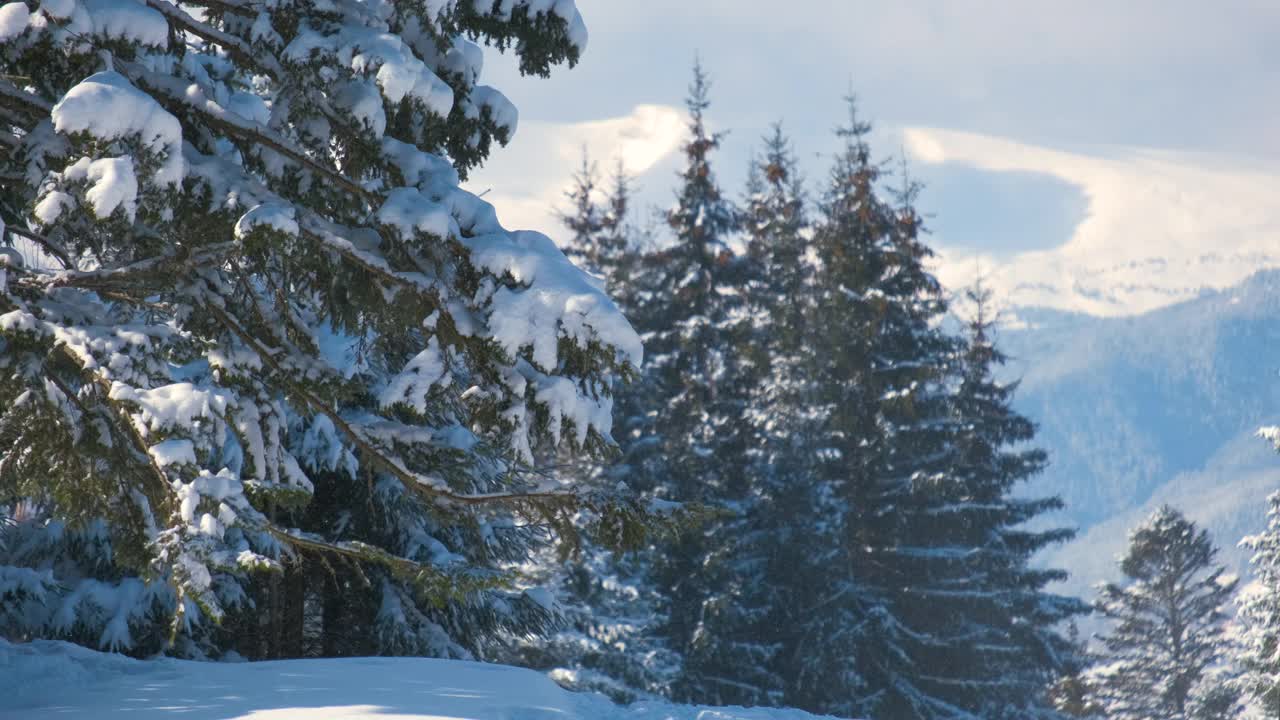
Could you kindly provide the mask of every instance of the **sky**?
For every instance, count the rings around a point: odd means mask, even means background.
[[[1280,52],[1280,4],[1272,0],[1027,2],[1019,0],[840,2],[812,0],[576,0],[590,32],[590,42],[577,68],[559,68],[550,79],[521,78],[510,60],[490,54],[484,78],[514,101],[521,113],[517,134],[470,183],[496,205],[505,224],[563,236],[554,214],[585,146],[602,167],[620,160],[639,178],[644,204],[670,205],[684,129],[683,102],[693,60],[698,56],[713,80],[710,122],[727,135],[714,167],[727,192],[738,198],[750,156],[773,121],[781,122],[791,137],[812,190],[820,192],[829,154],[837,147],[831,131],[845,116],[843,95],[856,93],[862,116],[874,123],[873,150],[888,161],[905,155],[911,175],[927,184],[920,203],[933,234],[936,273],[950,287],[984,274],[1008,304],[1038,305],[1102,315],[1141,312],[1237,282],[1258,268],[1280,265]]]

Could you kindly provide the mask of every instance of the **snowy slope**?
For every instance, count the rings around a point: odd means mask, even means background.
[[[1128,529],[1161,502],[1170,502],[1210,529],[1229,563],[1243,569],[1247,556],[1234,548],[1240,536],[1263,528],[1266,494],[1280,487],[1280,459],[1254,434],[1258,426],[1280,421],[1280,272],[1266,270],[1238,286],[1135,317],[1101,318],[1042,311],[1018,311],[1037,327],[1001,333],[1002,344],[1015,358],[1009,372],[1024,379],[1015,404],[1040,424],[1039,443],[1050,452],[1052,465],[1032,486],[1037,493],[1060,494],[1069,504],[1063,519],[1081,529],[1079,540],[1052,553],[1050,560],[1075,574],[1067,589],[1091,595],[1092,584],[1115,576],[1114,557],[1124,549]]]
[[[0,719],[9,720],[128,718],[134,720],[177,718],[188,720],[550,720],[813,720],[814,716],[794,710],[706,708],[660,704],[615,705],[602,696],[568,693],[543,675],[529,670],[490,664],[417,658],[359,658],[248,663],[205,663],[164,659],[142,661],[96,652],[64,643],[44,641],[18,645],[0,640]]]

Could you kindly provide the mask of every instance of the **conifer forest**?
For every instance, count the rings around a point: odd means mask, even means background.
[[[1182,234],[1156,244],[1161,260],[1073,260],[1133,244],[1108,193],[1146,192],[1122,162],[965,135],[877,122],[876,96],[858,84],[893,67],[845,67],[803,107],[767,102],[767,80],[744,132],[719,103],[754,71],[719,57],[718,26],[699,27],[706,44],[636,71],[665,87],[675,128],[662,165],[625,159],[626,132],[587,146],[590,124],[565,125],[574,166],[557,169],[547,226],[513,231],[504,192],[534,192],[535,174],[507,174],[489,198],[485,164],[514,148],[521,119],[514,102],[589,69],[600,52],[588,0],[15,0],[0,7],[0,717],[515,718],[978,720],[1218,720],[1280,717],[1280,473],[1280,389],[1274,359],[1280,287],[1265,271],[1280,266],[1280,193],[1280,144],[1229,189],[1258,245],[1191,246]],[[1039,152],[1083,187],[1088,204],[1071,244],[1111,231],[1094,249],[958,255],[948,223],[982,187],[929,174],[950,153],[972,173],[1017,170]],[[1153,148],[1134,165],[1189,204],[1202,196]],[[746,18],[802,15],[772,3],[691,3],[686,11]],[[1181,483],[1171,490],[1084,478],[1165,474]],[[606,90],[628,107],[650,101],[624,81]],[[1218,211],[1188,209],[1174,224],[1185,229]],[[997,233],[1005,218],[974,210],[983,232]],[[1160,341],[1209,322],[1204,340]],[[1176,369],[1151,381],[1157,351]]]

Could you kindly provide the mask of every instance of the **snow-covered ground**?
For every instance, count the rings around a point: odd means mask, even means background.
[[[566,692],[542,674],[523,669],[482,663],[416,658],[360,658],[242,663],[206,663],[165,659],[138,661],[49,640],[16,645],[0,640],[0,719],[12,720],[128,718],[132,720],[176,719],[189,720],[799,720],[813,720],[814,716],[794,710],[704,708],[653,703],[618,706],[601,696]]]

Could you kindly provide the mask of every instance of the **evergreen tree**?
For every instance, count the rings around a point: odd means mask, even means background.
[[[770,134],[764,138],[764,153],[754,160],[749,170],[744,215],[746,239],[747,299],[752,318],[751,346],[758,347],[765,360],[755,363],[768,371],[760,374],[766,379],[759,390],[763,394],[753,401],[753,407],[766,408],[772,404],[793,409],[805,405],[805,394],[813,388],[800,389],[805,371],[801,366],[811,361],[809,344],[813,333],[810,323],[815,306],[815,260],[811,257],[812,227],[807,196],[794,152],[780,124],[775,124]],[[760,433],[780,439],[791,434],[772,427],[762,427]]]
[[[767,140],[766,155],[752,161],[748,191],[741,217],[747,252],[728,263],[721,281],[734,299],[717,335],[732,363],[717,386],[729,416],[721,420],[722,467],[741,474],[732,485],[721,485],[703,499],[717,503],[724,512],[702,529],[696,544],[686,540],[684,547],[698,563],[705,588],[694,637],[685,657],[680,691],[690,700],[716,704],[777,705],[784,702],[784,660],[780,655],[788,605],[794,598],[785,576],[795,548],[785,545],[793,526],[802,516],[790,502],[796,495],[785,488],[793,468],[783,467],[799,453],[792,422],[779,421],[779,414],[793,411],[798,400],[794,384],[801,379],[803,297],[786,294],[805,290],[812,269],[803,258],[805,218],[801,183],[788,145],[779,126]]]
[[[973,309],[964,346],[955,369],[956,378],[939,463],[914,477],[909,505],[900,510],[908,524],[904,545],[910,580],[894,601],[898,615],[931,651],[919,655],[913,666],[920,688],[936,699],[979,717],[1034,718],[1055,714],[1043,692],[1068,661],[1075,647],[1059,632],[1063,622],[1088,609],[1081,601],[1045,592],[1046,586],[1067,576],[1060,570],[1032,568],[1031,558],[1046,547],[1071,538],[1069,530],[1029,530],[1026,523],[1062,506],[1059,499],[1015,497],[1017,488],[1047,464],[1044,451],[1028,447],[1036,432],[1033,424],[1010,407],[1016,384],[999,383],[992,373],[1006,358],[993,344],[990,294],[979,283],[965,293]]]
[[[1112,583],[1102,585],[1097,608],[1113,623],[1109,632],[1101,638],[1105,651],[1101,653],[1102,668],[1097,672],[1099,696],[1108,717],[1117,720],[1180,719],[1194,717],[1191,712],[1198,703],[1197,688],[1208,690],[1202,682],[1207,672],[1224,657],[1224,614],[1222,608],[1235,590],[1237,580],[1224,577],[1224,568],[1216,563],[1217,550],[1207,534],[1174,508],[1163,505],[1131,533],[1129,547],[1119,564],[1127,580],[1123,586]],[[1221,698],[1212,698],[1213,704],[1222,705]]]
[[[0,634],[12,640],[27,640],[51,635],[85,645],[114,650],[131,649],[139,653],[153,654],[164,649],[167,638],[166,627],[175,599],[171,588],[159,583],[146,583],[139,577],[122,572],[113,561],[111,537],[105,522],[97,520],[72,528],[28,502],[0,511],[0,555],[7,563],[0,566]],[[190,636],[184,636],[182,650],[190,652]]]
[[[631,245],[630,205],[633,192],[633,181],[620,160],[616,163],[607,188],[601,188],[597,169],[584,148],[581,166],[574,174],[571,188],[565,193],[570,208],[559,212],[561,222],[572,234],[566,244],[565,253],[577,266],[606,281],[612,294],[627,288],[631,268],[638,253]],[[630,310],[624,298],[615,296],[615,300],[625,312]]]
[[[623,704],[666,695],[680,672],[680,657],[670,650],[657,632],[662,620],[663,598],[658,595],[649,576],[647,558],[639,553],[617,554],[593,545],[584,546],[576,558],[543,558],[530,575],[540,586],[555,588],[560,621],[555,631],[544,636],[521,638],[513,650],[503,661],[547,672],[554,681],[571,690],[600,692]]]
[[[945,308],[939,286],[922,264],[929,251],[919,240],[917,218],[909,207],[898,207],[880,196],[881,167],[871,161],[866,136],[870,127],[858,120],[851,99],[849,124],[837,131],[844,145],[834,164],[814,234],[817,298],[813,314],[813,378],[819,390],[813,402],[821,420],[814,440],[815,474],[809,516],[816,519],[805,538],[810,559],[794,578],[806,601],[799,609],[794,645],[785,652],[797,663],[787,696],[798,706],[844,715],[875,717],[931,717],[954,709],[929,695],[911,669],[934,649],[916,635],[895,604],[902,590],[921,580],[910,575],[920,559],[912,556],[913,539],[907,537],[914,484],[936,471],[923,465],[941,454],[936,428],[945,422],[947,407],[944,385],[956,344],[934,327]]]
[[[707,635],[715,638],[715,674],[721,680],[715,696],[718,700],[753,705],[785,704],[785,680],[790,660],[781,654],[795,620],[790,613],[801,600],[791,582],[791,571],[804,560],[805,545],[793,541],[811,516],[802,485],[812,479],[808,440],[810,434],[807,313],[811,305],[813,265],[806,255],[808,222],[802,183],[791,148],[778,124],[765,140],[764,153],[751,163],[742,216],[746,252],[736,265],[747,318],[742,329],[734,335],[734,352],[742,364],[748,406],[743,431],[750,439],[743,459],[749,491],[732,502],[733,516],[716,526],[709,540],[720,549],[717,563],[725,568],[722,584],[703,617]]]
[[[509,571],[553,530],[572,538],[577,511],[594,512],[593,531],[611,544],[637,544],[643,531],[638,505],[609,491],[547,486],[532,460],[555,444],[593,452],[609,445],[612,384],[640,364],[641,343],[613,304],[542,235],[502,229],[491,206],[457,187],[461,178],[515,131],[516,111],[499,91],[479,83],[483,43],[513,49],[525,74],[547,75],[553,65],[577,62],[586,33],[573,2],[338,4],[210,2],[91,3],[67,0],[42,4],[0,38],[3,175],[0,209],[12,233],[38,243],[59,271],[6,257],[0,272],[0,503],[37,508],[17,526],[51,539],[63,525],[86,542],[109,546],[74,564],[61,549],[34,556],[6,539],[0,617],[13,618],[13,599],[43,593],[50,577],[69,590],[44,599],[65,609],[77,597],[97,605],[108,632],[66,631],[60,620],[35,629],[0,628],[4,634],[51,635],[150,653],[157,635],[200,642],[172,646],[175,652],[275,656],[377,652],[476,656],[500,633],[535,631],[552,618],[540,595],[504,590]],[[168,631],[136,627],[156,603],[166,606]]]
[[[720,135],[707,130],[709,82],[700,65],[695,67],[689,98],[689,136],[684,146],[686,165],[681,174],[676,203],[666,216],[673,243],[644,259],[631,283],[636,289],[633,319],[645,340],[648,360],[631,415],[640,434],[634,434],[624,461],[636,484],[661,501],[722,505],[743,498],[746,488],[743,460],[747,441],[743,420],[746,404],[741,358],[733,354],[734,335],[743,325],[738,294],[726,291],[737,283],[735,258],[727,242],[737,223],[736,211],[720,190],[711,167],[711,154],[719,146]],[[716,520],[694,532],[687,532],[650,550],[652,577],[666,604],[661,634],[668,646],[682,657],[683,670],[671,691],[675,697],[713,703],[731,701],[738,685],[719,672],[723,648],[705,623],[729,582],[723,554],[725,538]]]
[[[850,99],[850,122],[838,132],[845,145],[835,164],[812,240],[818,265],[812,279],[796,278],[787,294],[798,298],[806,339],[779,358],[808,356],[791,382],[769,382],[793,399],[768,414],[772,422],[789,424],[781,436],[795,445],[794,462],[770,462],[781,471],[775,490],[793,516],[789,544],[800,549],[788,555],[776,582],[793,588],[796,596],[782,641],[788,703],[823,712],[880,718],[1048,717],[1054,713],[1043,693],[1071,649],[1054,626],[1084,609],[1080,603],[1044,592],[1061,571],[1031,569],[1030,558],[1042,548],[1071,536],[1066,530],[1029,531],[1024,523],[1060,506],[1058,499],[1015,499],[1016,487],[1044,467],[1044,452],[1021,447],[1034,437],[1034,426],[1009,407],[1014,386],[995,382],[992,370],[1004,359],[990,341],[991,319],[982,310],[971,324],[967,342],[951,337],[938,327],[946,307],[940,286],[924,267],[930,252],[921,239],[922,223],[914,207],[917,187],[904,177],[901,191],[884,191],[885,172],[871,160],[866,126]],[[779,369],[797,363],[782,358]]]
[[[639,310],[637,301],[635,276],[639,271],[640,258],[652,248],[654,232],[652,228],[635,222],[632,204],[636,189],[634,179],[619,158],[610,175],[602,209],[602,228],[594,255],[594,263],[606,279],[610,295],[628,317]]]
[[[1251,561],[1253,581],[1242,593],[1238,616],[1243,628],[1239,663],[1243,671],[1242,690],[1268,718],[1280,718],[1280,492],[1269,495],[1268,525],[1264,532],[1244,538],[1240,544],[1254,552]],[[1280,434],[1268,427],[1262,433],[1274,443]]]
[[[598,170],[583,147],[580,168],[572,176],[570,189],[565,192],[565,198],[569,203],[568,209],[557,211],[561,222],[572,234],[562,246],[565,255],[579,267],[598,276],[603,274],[597,261],[600,254],[600,240],[605,223],[598,200]]]
[[[648,564],[643,554],[616,554],[595,543],[583,540],[573,552],[566,552],[565,542],[542,550],[526,573],[529,581],[557,591],[558,630],[546,636],[518,635],[512,638],[512,648],[503,660],[548,672],[558,683],[570,689],[602,692],[623,703],[667,693],[679,668],[678,660],[655,632],[662,619],[662,602],[648,576]],[[578,265],[598,274],[621,305],[629,295],[628,272],[640,252],[630,244],[631,228],[629,215],[631,181],[619,163],[607,192],[600,193],[594,165],[585,157],[567,196],[569,208],[561,212],[562,223],[572,234],[565,251]],[[616,484],[626,479],[625,464],[611,463],[612,457],[602,460],[563,452],[556,473],[567,483]],[[637,393],[624,388],[615,407],[618,417],[627,418]],[[624,449],[635,439],[624,424],[617,436]]]
[[[1063,715],[1072,718],[1102,718],[1103,709],[1096,699],[1096,692],[1087,676],[1087,671],[1092,659],[1088,649],[1088,643],[1080,638],[1078,626],[1073,622],[1069,624],[1068,641],[1074,650],[1062,668],[1061,675],[1048,690],[1048,698],[1053,708]]]
[[[1228,664],[1208,668],[1190,694],[1188,717],[1194,720],[1238,720],[1246,710],[1242,697],[1237,669]]]

